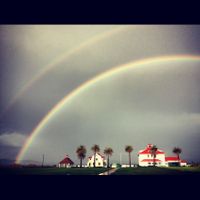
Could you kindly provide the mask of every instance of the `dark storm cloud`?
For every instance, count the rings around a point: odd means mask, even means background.
[[[185,121],[184,113],[191,113],[192,118],[197,117],[198,120],[200,93],[198,87],[200,80],[199,68],[191,65],[190,70],[186,69],[168,70],[166,68],[156,73],[150,70],[148,76],[143,77],[143,72],[137,76],[118,79],[118,82],[110,82],[108,86],[102,92],[98,90],[98,95],[95,91],[89,108],[84,106],[78,107],[77,114],[73,114],[75,110],[71,111],[71,118],[64,116],[63,122],[66,126],[53,127],[49,136],[54,133],[62,135],[57,136],[63,138],[66,132],[74,147],[78,145],[82,142],[89,145],[91,142],[100,141],[102,145],[109,145],[113,137],[106,139],[107,134],[115,135],[115,140],[114,148],[119,150],[118,143],[122,142],[122,147],[127,141],[121,141],[121,135],[116,136],[116,124],[122,125],[120,131],[125,133],[131,139],[130,131],[132,126],[144,135],[141,139],[144,145],[152,141],[146,130],[139,126],[141,119],[146,121],[152,129],[157,127],[151,127],[152,122],[148,120],[149,114],[144,115],[140,118],[141,112],[155,112],[150,114],[156,120],[161,120],[166,123],[166,134],[168,131],[167,126],[176,125],[176,121],[167,119],[173,119],[171,113],[182,112],[181,117],[179,115],[180,123]],[[33,129],[56,103],[61,100],[64,96],[84,82],[98,74],[115,66],[134,60],[155,56],[179,54],[200,54],[200,48],[197,41],[200,39],[200,26],[131,26],[127,29],[84,48],[66,60],[59,64],[51,71],[40,79],[30,87],[4,116],[1,120],[1,127],[0,134],[5,134],[8,129],[18,132],[24,135],[29,135]],[[1,94],[1,112],[7,105],[8,101],[19,91],[22,86],[36,74],[48,63],[63,52],[69,50],[73,47],[86,40],[109,29],[110,30],[116,26],[1,26],[1,37],[0,41],[1,51],[1,72],[0,76]],[[51,139],[43,141],[41,137],[41,146],[45,152],[46,145],[53,143]],[[56,160],[60,155],[53,153],[49,158]],[[197,126],[191,124],[190,131],[195,133]],[[64,151],[64,141],[60,146],[60,153]],[[113,114],[120,117],[114,121],[112,119]],[[132,125],[134,120],[138,123],[138,127]],[[80,137],[80,132],[87,135],[84,138]],[[94,112],[90,118],[85,114],[92,114],[92,108]],[[98,118],[101,116],[94,116],[99,112],[103,118]],[[161,140],[157,140],[162,145],[166,145]],[[105,98],[105,101],[99,102],[100,98]],[[132,117],[132,113],[138,113],[137,116]],[[109,95],[109,88],[112,88],[112,93]],[[184,125],[181,131],[188,129]],[[69,151],[74,154],[71,146]],[[132,82],[137,82],[133,88]],[[142,148],[140,143],[136,148]],[[140,141],[136,138],[136,145]],[[86,103],[91,102],[87,98]],[[105,109],[111,109],[113,113],[107,110]],[[168,72],[168,76],[163,75]],[[107,118],[107,123],[103,120]],[[92,132],[87,133],[88,129]],[[57,129],[63,129],[63,132]],[[108,104],[110,108],[106,107]],[[42,152],[35,152],[39,154]]]
[[[38,138],[33,141],[32,147],[28,150],[27,157],[34,157],[35,160],[40,156],[42,148],[46,155],[48,155],[49,162],[53,160],[57,161],[61,155],[69,154],[76,159],[75,149],[78,145],[83,144],[87,146],[89,156],[91,153],[90,148],[92,144],[99,143],[102,149],[107,146],[112,146],[115,152],[112,159],[119,162],[119,153],[124,151],[124,145],[131,144],[135,147],[134,155],[134,162],[137,162],[136,153],[148,143],[153,143],[164,149],[168,155],[172,154],[172,148],[177,145],[181,146],[184,150],[184,159],[195,159],[196,154],[190,157],[191,140],[183,143],[183,138],[194,137],[200,142],[200,138],[196,133],[200,128],[200,113],[194,113],[193,110],[198,104],[194,100],[199,98],[198,87],[198,83],[194,78],[200,75],[196,71],[199,67],[199,63],[179,62],[166,63],[161,63],[156,66],[149,66],[149,69],[145,68],[134,69],[125,73],[118,75],[97,84],[76,98],[55,117],[50,122],[41,132]],[[192,76],[188,76],[191,71],[195,72]],[[45,138],[55,138],[49,141]],[[182,78],[177,78],[177,73]],[[197,149],[197,146],[192,147]]]

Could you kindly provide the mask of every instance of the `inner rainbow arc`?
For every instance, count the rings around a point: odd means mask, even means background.
[[[185,60],[200,61],[200,55],[169,55],[167,56],[162,56],[144,59],[136,61],[134,61],[118,66],[111,68],[111,69],[100,74],[85,82],[75,89],[68,94],[50,110],[40,122],[33,130],[23,146],[20,151],[16,158],[16,163],[20,163],[20,162],[23,158],[25,154],[32,142],[40,132],[48,123],[62,108],[66,103],[68,103],[86,89],[98,82],[102,80],[127,70],[133,68],[137,66],[145,65],[153,63],[165,62],[170,61],[183,61]]]

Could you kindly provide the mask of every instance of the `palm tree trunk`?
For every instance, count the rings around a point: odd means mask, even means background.
[[[82,158],[80,158],[80,168],[82,168]]]
[[[96,167],[96,151],[94,154],[94,167]]]
[[[107,168],[109,168],[109,156],[108,154],[107,163]]]
[[[177,155],[177,158],[179,163],[179,167],[181,165],[180,161],[180,157],[178,153]]]
[[[153,164],[155,168],[156,163],[155,162],[155,155],[154,153],[153,160]]]
[[[129,152],[129,167],[131,167],[131,154]]]

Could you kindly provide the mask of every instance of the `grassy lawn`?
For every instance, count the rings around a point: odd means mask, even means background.
[[[107,170],[106,168],[0,168],[0,175],[97,175]]]
[[[135,168],[121,168],[119,169],[114,173],[111,175],[191,175],[189,174],[196,175],[200,175],[200,168],[194,167],[172,167],[168,168],[154,167],[139,167]]]
[[[0,175],[97,175],[103,172],[107,171],[107,169],[105,168],[0,168]],[[114,173],[111,175],[200,175],[200,168],[198,167],[169,167],[171,168],[163,167],[139,167],[135,168],[120,168]]]

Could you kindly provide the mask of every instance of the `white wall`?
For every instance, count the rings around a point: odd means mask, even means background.
[[[187,166],[187,163],[180,163],[181,166]]]
[[[106,160],[105,160],[98,154],[96,154],[96,164],[95,162],[97,168],[98,167],[104,167],[103,163],[105,162],[106,164]],[[94,161],[94,155],[89,159],[88,157],[87,167],[94,167],[94,163],[93,165]]]
[[[139,166],[153,166],[153,162],[150,162],[152,164],[149,164],[149,162],[145,162],[141,162],[142,160],[147,159],[153,159],[153,155],[149,154],[139,154],[138,159]],[[158,159],[162,162],[156,162],[156,166],[165,166],[165,154],[157,154],[155,159]]]

